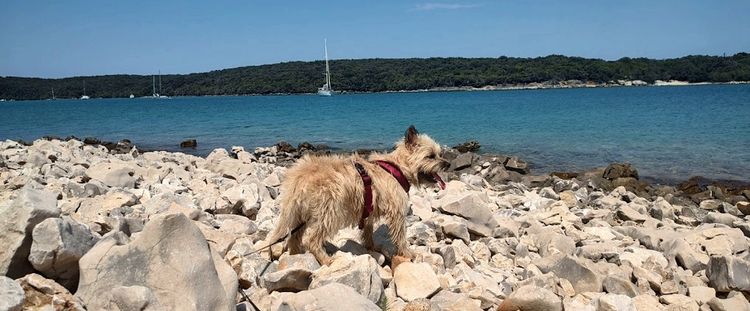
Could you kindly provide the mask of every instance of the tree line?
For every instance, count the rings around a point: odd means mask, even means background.
[[[475,87],[524,84],[536,82],[556,82],[570,80],[601,83],[619,80],[642,80],[652,84],[655,80],[678,80],[692,82],[713,82],[750,81],[750,53],[739,53],[731,56],[687,56],[679,58],[658,60],[645,58],[624,58],[613,61],[556,55],[534,58],[501,57],[495,58],[464,58],[352,59],[333,60],[330,64],[334,89],[338,91],[371,92],[427,89],[445,87]],[[313,93],[323,82],[324,61],[288,62],[268,65],[250,66],[201,73],[162,75],[162,95],[177,96],[292,93]],[[0,77],[0,99],[51,99],[53,87],[56,98],[79,98],[83,93],[83,84],[85,80],[87,95],[93,98],[106,97],[150,96],[152,92],[152,76],[136,75],[107,75],[54,79],[15,77]]]

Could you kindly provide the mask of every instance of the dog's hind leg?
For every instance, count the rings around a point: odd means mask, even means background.
[[[399,212],[390,212],[383,215],[388,225],[389,233],[391,240],[397,248],[396,255],[407,257],[411,257],[411,254],[408,248],[408,245],[405,234],[405,217],[403,213]],[[400,209],[389,209],[392,211],[400,211]]]
[[[290,255],[299,254],[304,253],[304,250],[302,246],[302,239],[306,230],[306,224],[302,224],[300,228],[296,231],[292,233],[288,241],[287,240],[287,245]]]
[[[302,239],[302,244],[306,249],[312,253],[321,265],[329,265],[332,261],[330,257],[324,249],[323,245],[329,235],[329,233],[323,223],[319,220],[315,220],[306,224],[306,232]]]

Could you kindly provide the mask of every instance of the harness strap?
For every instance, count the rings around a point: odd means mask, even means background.
[[[399,183],[408,195],[410,188],[410,184],[403,173],[397,165],[391,162],[382,160],[373,161],[378,164],[382,168],[390,173]]]
[[[372,201],[373,197],[372,192],[372,179],[361,164],[355,162],[354,165],[363,181],[364,187],[364,206],[361,218],[359,224],[359,229],[363,229],[365,220],[372,213],[373,209]]]

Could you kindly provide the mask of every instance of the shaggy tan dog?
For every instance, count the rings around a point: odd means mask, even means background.
[[[437,173],[450,165],[441,158],[441,147],[428,136],[417,132],[412,125],[406,132],[405,137],[397,143],[394,151],[388,154],[371,154],[367,160],[356,154],[349,156],[304,156],[287,173],[281,188],[281,216],[275,229],[265,241],[277,241],[299,226],[300,230],[294,231],[286,244],[291,254],[301,253],[305,249],[311,252],[321,264],[328,265],[331,260],[323,247],[326,240],[336,234],[340,229],[359,224],[363,217],[364,201],[364,183],[354,164],[358,163],[362,165],[372,180],[372,214],[364,220],[361,236],[363,242],[369,250],[373,247],[373,223],[380,218],[388,225],[390,237],[397,249],[397,255],[410,257],[405,234],[405,215],[408,205],[408,195],[393,175],[372,161],[383,160],[396,164],[411,185],[443,183]]]

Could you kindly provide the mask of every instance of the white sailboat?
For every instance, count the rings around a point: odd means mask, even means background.
[[[80,99],[82,100],[86,100],[90,99],[90,97],[86,95],[86,84],[84,79],[83,84],[83,94]]]
[[[324,39],[325,61],[326,66],[325,79],[325,83],[322,87],[318,88],[318,90],[317,94],[321,96],[332,96],[333,94],[333,90],[331,86],[330,76],[330,72],[328,59],[327,46],[327,39]]]
[[[161,75],[159,70],[159,93],[156,92],[156,77],[154,76],[152,76],[152,98],[167,99],[171,98],[169,96],[161,95],[160,94],[162,90]]]

